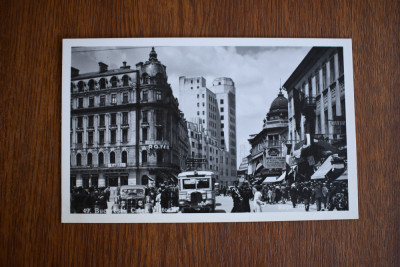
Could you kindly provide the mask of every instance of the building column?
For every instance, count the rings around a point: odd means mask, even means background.
[[[76,177],[76,187],[82,187],[83,185],[83,181],[82,176],[81,174],[77,174]]]
[[[119,175],[118,178],[118,186],[121,186],[121,179]]]
[[[106,185],[106,181],[103,173],[99,173],[98,180],[98,187],[105,187]]]
[[[327,93],[328,101],[328,126],[329,134],[329,139],[331,139],[331,135],[333,134],[333,127],[330,121],[333,120],[332,108],[332,104],[331,89],[332,88],[328,87],[328,95]]]

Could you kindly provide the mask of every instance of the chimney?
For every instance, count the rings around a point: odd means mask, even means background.
[[[77,69],[73,67],[71,67],[71,77],[75,77],[79,75],[79,69]]]
[[[119,67],[122,69],[130,69],[131,66],[127,65],[127,62],[125,61],[123,61],[123,66]]]
[[[97,63],[99,64],[99,72],[106,72],[108,69],[108,65],[102,62]]]

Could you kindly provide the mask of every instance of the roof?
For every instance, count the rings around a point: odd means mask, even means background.
[[[72,81],[85,79],[92,78],[109,76],[136,72],[136,70],[123,68],[119,68],[121,69],[116,69],[108,70],[104,72],[93,72],[80,74],[71,78]]]
[[[331,47],[313,47],[309,52],[304,58],[284,84],[283,86],[287,91],[291,91],[292,90],[294,85],[309,71],[311,66],[315,64],[321,57],[321,55],[325,53]]]
[[[194,173],[195,171],[186,171],[188,172],[183,172],[178,175],[178,177],[182,177],[190,175],[194,175]],[[214,173],[215,172],[207,171],[196,171],[199,176],[200,175],[213,175]]]
[[[274,99],[270,107],[270,112],[278,111],[283,110],[288,110],[288,99],[284,97],[284,95],[280,92],[279,91],[278,97]]]

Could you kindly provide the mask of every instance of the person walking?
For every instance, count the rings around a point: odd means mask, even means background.
[[[296,206],[297,200],[297,196],[298,192],[296,186],[296,185],[294,182],[291,186],[290,191],[290,196],[292,203],[294,209]]]
[[[253,204],[254,208],[254,212],[262,212],[262,210],[261,205],[264,204],[261,199],[262,198],[261,187],[260,185],[256,185],[255,187],[256,191],[254,195],[254,202]]]
[[[323,182],[322,191],[322,196],[323,194],[322,200],[324,204],[324,209],[327,209],[327,201],[328,193],[328,189],[325,182],[324,184]]]
[[[315,185],[314,192],[315,200],[317,208],[317,211],[320,211],[321,209],[321,204],[323,196],[321,183],[319,182],[317,182],[316,187]]]
[[[248,181],[245,181],[240,188],[240,192],[243,200],[242,201],[240,209],[240,212],[250,212],[250,199],[254,197],[254,196],[250,187]]]
[[[240,191],[238,187],[238,181],[235,181],[233,182],[234,186],[231,190],[231,194],[233,201],[233,207],[231,211],[231,213],[239,212],[241,211],[241,207],[243,199],[241,195]]]
[[[302,194],[304,202],[305,207],[305,211],[309,211],[310,202],[311,194],[312,194],[311,187],[309,182],[308,182],[304,185],[303,189]]]

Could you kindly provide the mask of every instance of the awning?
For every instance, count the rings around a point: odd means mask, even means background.
[[[272,183],[276,182],[276,181],[278,178],[278,176],[269,176],[271,177],[266,177],[264,181],[262,182],[265,183]]]
[[[280,182],[284,180],[286,176],[286,171],[282,173],[280,177],[276,180],[276,182]]]
[[[311,179],[324,179],[326,178],[326,174],[328,174],[329,170],[330,172],[332,168],[331,159],[332,161],[332,156],[329,156],[325,161],[319,168],[311,177]]]
[[[336,179],[337,181],[348,180],[348,170],[345,170],[343,174]]]

